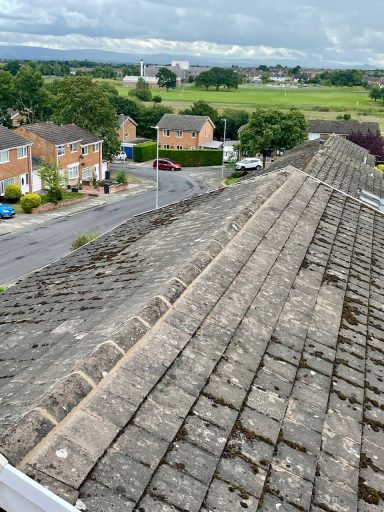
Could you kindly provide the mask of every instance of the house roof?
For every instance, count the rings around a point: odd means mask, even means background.
[[[0,126],[0,151],[21,146],[30,145],[31,143],[30,141],[19,135],[16,132],[1,125]]]
[[[137,124],[130,116],[122,114],[119,114],[118,118],[119,126],[120,127],[122,126],[128,121],[132,122],[136,127],[137,125]]]
[[[0,327],[2,380],[1,451],[13,464],[82,510],[104,512],[113,510],[229,512],[265,510],[348,511],[379,512],[383,509],[384,448],[383,383],[384,215],[331,184],[315,176],[318,163],[316,151],[303,172],[292,166],[134,218],[90,244],[25,279],[4,293]],[[328,159],[329,171],[343,160],[365,169],[361,152],[351,143],[338,145],[317,146],[323,154],[333,151],[334,163]],[[356,169],[348,165],[343,180],[352,179]]]
[[[159,129],[179,130],[188,131],[195,131],[199,132],[207,121],[208,121],[214,126],[211,120],[208,116],[187,115],[171,114],[164,114],[160,120],[158,124]]]
[[[354,132],[359,132],[366,133],[370,132],[375,133],[380,133],[380,128],[378,123],[374,122],[365,122],[338,120],[309,120],[308,123],[310,133],[320,133],[335,134],[348,135]]]
[[[75,142],[80,142],[85,145],[100,142],[102,139],[97,135],[92,134],[86,130],[75,125],[76,124],[57,125],[51,122],[30,124],[24,126],[23,129],[34,133],[43,139],[55,145],[67,144]]]

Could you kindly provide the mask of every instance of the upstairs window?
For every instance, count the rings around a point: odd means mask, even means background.
[[[65,151],[64,146],[57,146],[57,155],[60,156],[64,155]]]
[[[163,136],[168,137],[170,136],[170,130],[165,130],[164,128],[163,132]]]
[[[179,130],[177,130],[176,133],[176,137],[178,138],[182,138],[183,136],[183,131]]]
[[[70,145],[71,149],[71,152],[77,152],[78,148],[78,147],[77,143],[71,143]]]
[[[95,143],[94,145],[93,143],[93,152],[99,152],[99,143]]]
[[[26,158],[27,156],[27,147],[25,146],[21,147],[18,147],[17,150],[17,158],[19,159]]]
[[[5,151],[0,151],[0,163],[5,163],[10,161],[9,156],[9,150],[3,150]]]
[[[83,146],[82,149],[82,155],[88,155],[89,148],[87,147],[89,146]]]
[[[193,138],[196,138],[197,134],[196,130],[195,132],[194,130],[191,134],[192,139]]]

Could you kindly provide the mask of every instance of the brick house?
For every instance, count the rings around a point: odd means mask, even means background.
[[[129,116],[120,113],[118,121],[119,126],[118,131],[118,137],[119,141],[123,143],[136,138],[136,133],[137,123]]]
[[[32,169],[31,142],[14,131],[0,125],[0,197],[4,194],[6,186],[10,184],[16,184],[20,186],[23,193],[27,193],[32,191]]]
[[[61,125],[56,125],[49,122],[22,126],[17,129],[18,133],[28,139],[33,143],[33,155],[41,160],[52,161],[58,165],[67,184],[72,185],[84,181],[91,181],[94,175],[98,180],[103,178],[102,151],[102,145],[103,141],[99,136],[94,135],[83,129],[73,124]]]
[[[208,116],[187,115],[169,114],[164,114],[157,125],[159,130],[159,147],[166,149],[197,149],[213,139],[214,124]]]

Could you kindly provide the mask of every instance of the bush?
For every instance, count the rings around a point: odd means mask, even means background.
[[[74,250],[90,242],[99,236],[100,236],[100,232],[96,231],[94,232],[90,232],[77,235],[77,236],[73,241],[70,246],[71,250]]]
[[[4,196],[5,200],[11,203],[15,203],[19,201],[22,195],[21,188],[19,185],[15,184],[9,184],[5,189]]]
[[[384,172],[384,164],[380,164],[376,166],[375,169],[380,171]]]
[[[158,95],[156,95],[152,97],[152,101],[155,103],[161,103],[162,101],[162,97]]]
[[[127,176],[125,172],[122,171],[118,173],[116,177],[116,182],[120,184],[127,184],[128,181]]]
[[[168,158],[172,160],[181,164],[181,166],[189,167],[206,166],[221,165],[223,157],[223,150],[209,150],[204,149],[198,150],[174,150],[160,149],[160,156],[164,158]],[[156,149],[156,143],[155,146]]]
[[[144,142],[146,143],[139,144],[135,146],[134,145],[133,154],[133,160],[136,162],[143,162],[156,158],[156,142]]]
[[[25,213],[31,213],[33,208],[40,206],[41,202],[41,198],[39,194],[35,193],[27,193],[29,194],[25,194],[20,200],[20,203],[22,208]]]
[[[128,94],[131,97],[135,97],[144,102],[150,102],[152,99],[152,95],[150,90],[146,89],[131,89]]]

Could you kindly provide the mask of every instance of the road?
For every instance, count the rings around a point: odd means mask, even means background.
[[[104,233],[128,219],[143,212],[154,209],[155,205],[155,190],[136,195],[108,205],[104,205],[29,228],[20,230],[11,234],[0,237],[0,245],[2,255],[0,269],[0,285],[12,282],[36,269],[51,263],[69,252],[70,245],[77,234],[92,231]],[[201,178],[192,176],[185,171],[176,172],[159,171],[159,207],[163,206],[206,191],[206,187]],[[113,164],[113,169],[122,168],[135,175],[155,178],[155,173],[152,168],[127,166],[127,164]]]

